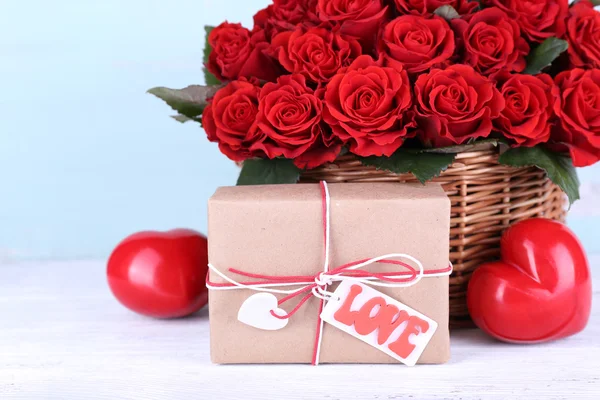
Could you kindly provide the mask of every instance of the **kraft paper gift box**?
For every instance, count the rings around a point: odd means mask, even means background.
[[[220,187],[208,202],[209,263],[228,278],[239,282],[253,280],[234,274],[230,268],[254,274],[277,276],[316,276],[323,270],[324,256],[322,193],[318,184]],[[330,268],[356,261],[393,253],[406,253],[421,261],[425,272],[448,269],[449,243],[450,201],[438,184],[362,183],[329,184],[330,202]],[[242,288],[233,290],[209,290],[211,359],[215,363],[311,363],[315,350],[315,337],[319,324],[320,299],[311,296],[288,321],[287,325],[279,330],[261,330],[238,321],[238,311],[244,302],[258,291]],[[450,355],[448,320],[449,314],[448,276],[425,276],[411,287],[377,287],[373,288],[437,322],[437,328],[417,362],[430,364],[447,362]],[[398,363],[395,358],[328,323],[323,323],[319,359],[319,363]],[[226,280],[211,270],[208,277],[208,283],[227,284]],[[374,264],[365,269],[371,271],[390,271],[395,266]],[[302,296],[279,306],[287,312],[294,308]],[[336,282],[328,291],[335,290]],[[275,294],[280,299],[286,295]]]

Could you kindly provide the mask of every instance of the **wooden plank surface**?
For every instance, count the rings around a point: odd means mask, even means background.
[[[208,319],[206,310],[191,318],[173,321],[158,321],[138,316],[121,307],[112,297],[105,283],[103,262],[28,263],[0,265],[0,399],[67,399],[71,400],[104,399],[284,399],[451,399],[596,399],[600,398],[600,257],[591,257],[595,270],[593,314],[589,326],[582,334],[550,344],[527,346],[501,344],[474,330],[454,332],[452,336],[452,361],[447,365],[407,367],[379,365],[265,366],[217,366],[210,363],[208,351]]]

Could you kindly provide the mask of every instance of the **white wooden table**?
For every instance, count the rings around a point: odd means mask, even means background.
[[[399,399],[403,398],[424,399],[460,398],[465,399],[600,399],[600,257],[592,257],[591,262],[595,265],[594,300],[591,322],[582,334],[550,344],[529,346],[509,345],[493,341],[477,330],[455,332],[452,336],[452,361],[447,365],[407,367],[401,366],[329,365],[313,366],[220,366],[211,364],[208,353],[208,319],[206,310],[191,318],[172,321],[157,321],[136,315],[121,307],[112,297],[105,283],[104,262],[41,263],[0,265],[0,400],[71,399],[75,400],[98,399],[116,400],[137,399],[211,400],[226,399]]]

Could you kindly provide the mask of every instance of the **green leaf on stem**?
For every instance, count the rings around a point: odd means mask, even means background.
[[[192,119],[199,117],[208,103],[208,99],[212,98],[223,85],[213,86],[206,86],[192,85],[182,89],[172,89],[164,87],[156,87],[149,90],[148,93],[152,94],[166,102],[169,106],[183,116]],[[181,123],[180,117],[177,118]]]
[[[459,14],[453,6],[449,5],[445,5],[438,7],[433,13],[443,18],[449,22],[453,19],[461,18]]]
[[[571,205],[580,198],[579,189],[580,184],[575,167],[573,165],[571,158],[563,154],[554,152],[540,145],[530,148],[522,147],[510,149],[500,156],[499,161],[502,164],[515,167],[524,167],[535,166],[545,171],[550,179],[563,190],[568,197]]]
[[[205,38],[204,55],[203,59],[204,65],[203,72],[204,70],[205,81],[206,85],[217,85],[221,83],[217,77],[209,71],[206,66],[209,61],[209,57],[212,51],[212,48],[208,40],[210,32],[215,28],[212,26],[205,26]]]
[[[300,175],[300,169],[294,165],[293,160],[279,158],[274,160],[264,159],[249,159],[243,162],[243,166],[237,182],[237,186],[248,185],[288,184],[296,184]]]
[[[552,64],[553,61],[560,56],[560,54],[568,49],[568,42],[564,40],[554,37],[550,37],[532,51],[530,53],[527,58],[527,66],[523,73],[533,75],[540,73],[544,69]]]
[[[405,149],[401,148],[390,157],[358,157],[362,164],[375,167],[379,170],[386,170],[395,173],[412,173],[422,184],[439,175],[451,165],[457,154],[426,153],[419,150]]]

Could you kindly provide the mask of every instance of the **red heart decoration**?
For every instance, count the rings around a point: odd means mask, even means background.
[[[126,238],[115,248],[108,261],[107,276],[110,289],[118,300],[126,307],[140,314],[158,318],[175,318],[189,315],[197,311],[207,303],[208,293],[205,284],[205,279],[207,272],[208,257],[207,239],[199,233],[188,229],[178,229],[166,232],[147,231],[134,234]]]
[[[562,224],[551,220],[536,218],[514,224],[503,235],[501,243],[501,261],[484,264],[474,272],[469,284],[467,296],[469,312],[477,326],[492,336],[500,340],[515,343],[537,343],[550,341],[576,334],[584,329],[590,316],[592,292],[589,266],[583,247],[572,231]]]

